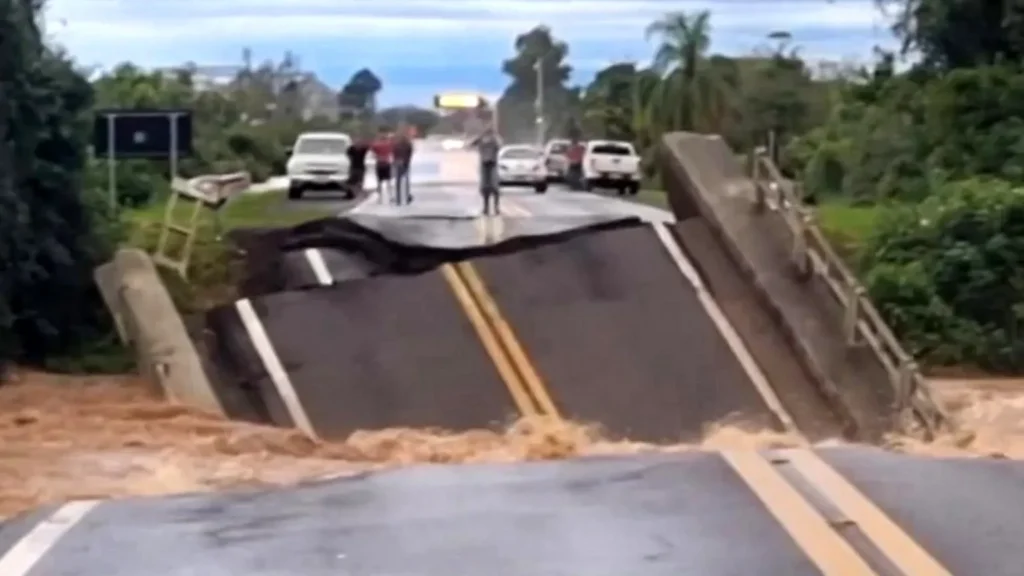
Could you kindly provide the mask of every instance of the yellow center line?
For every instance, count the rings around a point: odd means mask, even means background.
[[[474,295],[484,317],[488,319],[497,339],[503,346],[520,377],[520,382],[536,402],[540,414],[561,419],[560,412],[551,397],[545,383],[538,373],[533,364],[491,295],[484,282],[472,264],[467,261],[454,264],[470,292]]]
[[[758,453],[750,451],[723,451],[722,456],[824,576],[877,576],[877,574],[843,537],[836,532],[825,518],[793,488],[773,466]]]
[[[452,265],[445,264],[441,266],[441,273],[449,285],[456,299],[466,315],[504,383],[507,387],[519,412],[524,416],[537,415],[538,411],[519,375],[500,344],[466,284]]]
[[[854,523],[889,560],[905,574],[916,576],[953,576],[950,572],[853,485],[817,455],[807,450],[790,449],[779,451],[797,471],[823,496],[829,499],[845,517]]]

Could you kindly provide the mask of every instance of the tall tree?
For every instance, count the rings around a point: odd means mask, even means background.
[[[895,1],[875,0],[884,6],[895,5],[897,9],[894,30],[903,42],[904,51],[920,54],[922,66],[936,70],[942,70],[1005,62],[1020,61],[1024,55],[1024,0],[993,1],[963,0],[901,0]]]
[[[634,141],[636,135],[636,124],[635,119],[639,103],[636,83],[638,72],[636,65],[632,63],[615,63],[597,72],[594,79],[587,87],[582,101],[584,126],[588,134],[594,137]]]
[[[19,360],[42,362],[52,355],[67,352],[94,332],[105,315],[92,285],[92,270],[108,249],[97,232],[99,213],[91,209],[89,196],[82,188],[93,91],[87,80],[75,71],[69,59],[46,46],[38,23],[42,17],[42,1],[0,0],[0,271],[0,361]]]
[[[377,95],[383,87],[382,81],[370,70],[366,68],[362,68],[355,73],[343,87],[339,94],[339,102],[343,108],[361,113],[374,113]]]
[[[515,56],[503,62],[502,70],[512,80],[498,102],[499,127],[504,137],[510,140],[533,142],[536,138],[536,111],[535,106],[539,92],[543,92],[543,113],[548,137],[564,134],[578,107],[579,93],[565,86],[573,70],[565,61],[569,53],[568,45],[553,37],[550,28],[539,26],[515,38]]]
[[[710,14],[707,10],[694,13],[678,12],[669,13],[649,25],[645,33],[648,40],[655,39],[659,41],[652,66],[664,79],[660,100],[656,103],[662,111],[662,118],[673,128],[687,130],[700,129],[698,122],[702,112],[714,107],[722,97],[722,87],[717,83],[714,75],[707,73],[707,53],[710,47]]]

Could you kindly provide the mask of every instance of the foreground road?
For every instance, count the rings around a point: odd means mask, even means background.
[[[454,574],[620,576],[624,574],[697,575],[860,576],[898,574],[917,576],[963,575],[1018,576],[1024,556],[1018,544],[1024,525],[1018,478],[1023,470],[1018,463],[938,460],[894,456],[872,449],[833,449],[820,452],[820,459],[807,452],[654,455],[538,464],[415,468],[320,483],[294,489],[238,494],[70,504],[17,519],[0,529],[0,572],[7,576],[202,576],[271,575],[334,576],[338,574],[450,576]]]

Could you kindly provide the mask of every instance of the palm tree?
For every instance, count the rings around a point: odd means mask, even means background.
[[[668,13],[648,26],[645,32],[647,40],[658,39],[660,43],[656,50],[652,67],[662,78],[661,88],[650,103],[657,110],[656,117],[671,129],[694,130],[707,128],[704,114],[719,115],[723,93],[719,78],[707,64],[707,53],[710,46],[710,13],[706,10],[693,13],[679,12]]]

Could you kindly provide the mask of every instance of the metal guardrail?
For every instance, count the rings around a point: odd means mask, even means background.
[[[917,362],[903,347],[866,294],[866,289],[835,252],[816,222],[814,213],[804,205],[801,185],[785,179],[765,152],[758,150],[751,159],[752,180],[756,191],[755,210],[759,212],[772,212],[778,214],[785,223],[792,236],[792,260],[801,278],[806,281],[816,276],[823,281],[844,311],[843,327],[847,347],[869,346],[885,369],[895,394],[895,407],[901,414],[908,415],[930,435],[952,426],[952,422],[932,397]]]
[[[221,175],[205,175],[187,180],[175,176],[172,182],[172,192],[167,202],[159,238],[156,249],[152,256],[153,260],[158,264],[176,271],[182,278],[186,278],[194,244],[200,221],[200,215],[203,208],[212,209],[214,216],[214,225],[219,238],[220,231],[219,211],[231,198],[248,189],[252,185],[251,176],[246,171]],[[191,203],[192,208],[184,222],[179,220],[176,208],[179,201]],[[177,258],[170,254],[172,233],[182,238],[182,244]]]

